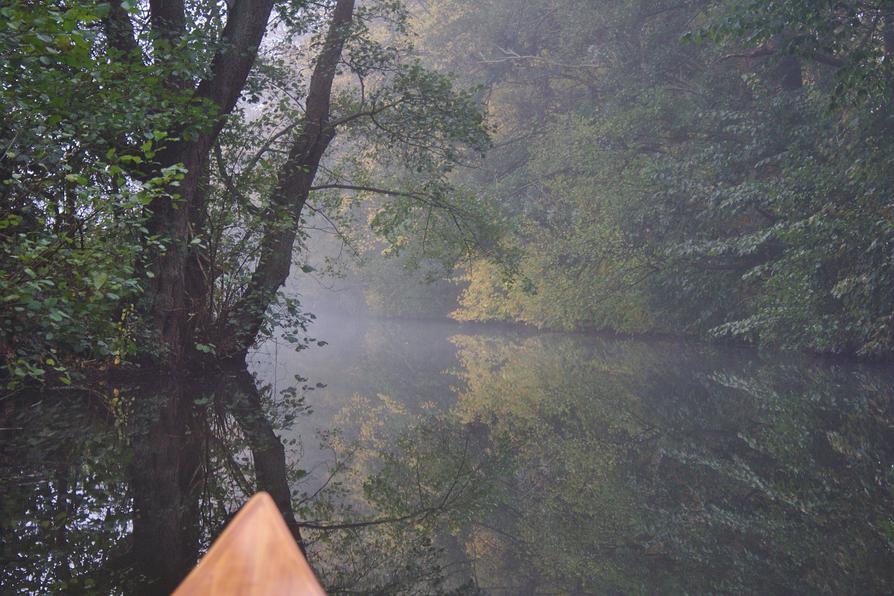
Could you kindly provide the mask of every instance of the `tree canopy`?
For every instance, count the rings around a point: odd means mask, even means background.
[[[454,191],[448,176],[453,166],[489,144],[475,96],[457,87],[451,77],[423,67],[411,43],[406,11],[400,3],[238,1],[234,3],[178,1],[114,2],[14,2],[3,4],[0,31],[2,128],[2,260],[3,348],[12,386],[27,379],[70,381],[70,372],[86,361],[116,365],[124,359],[180,366],[205,352],[238,357],[274,325],[302,325],[294,300],[280,294],[310,213],[336,221],[353,201],[378,196],[371,228],[395,246],[422,214],[433,238],[468,235],[480,224],[473,201]],[[440,251],[445,260],[457,259],[458,251]]]
[[[164,1],[114,2],[9,2],[2,9],[2,170],[2,345],[11,386],[28,379],[70,382],[70,372],[82,365],[139,361],[178,366],[208,354],[237,358],[275,327],[300,329],[306,321],[293,292],[281,291],[296,263],[308,273],[315,258],[307,234],[318,224],[354,241],[374,266],[360,277],[379,311],[444,312],[459,292],[456,319],[506,320],[553,328],[672,333],[741,340],[826,352],[880,356],[889,354],[894,340],[890,138],[894,41],[891,3],[614,0],[600,3],[449,0],[429,7],[391,2]],[[442,281],[408,302],[401,291],[420,278]],[[374,256],[384,252],[418,273],[408,275]]]
[[[513,224],[503,249],[515,258],[516,276],[484,260],[471,267],[458,314],[459,318],[511,320],[560,329],[588,328],[725,337],[818,351],[883,355],[892,348],[891,155],[890,151],[894,9],[890,3],[836,2],[609,1],[596,2],[442,2],[425,15],[423,40],[435,62],[483,85],[482,96],[496,129],[495,145],[475,177],[484,193],[501,206]]]

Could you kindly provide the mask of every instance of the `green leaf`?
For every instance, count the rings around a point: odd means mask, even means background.
[[[77,174],[68,174],[65,176],[65,180],[71,182],[81,185],[85,185],[88,184],[88,180],[84,176]]]
[[[95,290],[99,290],[105,285],[109,278],[109,276],[106,272],[100,271],[91,273],[92,283]]]

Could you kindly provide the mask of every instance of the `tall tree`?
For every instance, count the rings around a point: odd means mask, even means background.
[[[193,97],[200,102],[206,101],[211,104],[211,123],[187,137],[184,130],[174,132],[173,137],[180,139],[167,145],[158,155],[158,165],[162,168],[180,165],[186,170],[176,189],[176,196],[157,197],[149,206],[151,213],[149,233],[165,238],[165,244],[153,259],[153,275],[147,288],[152,310],[153,323],[161,341],[169,351],[168,356],[174,363],[184,356],[193,334],[190,328],[190,311],[201,300],[193,287],[193,301],[188,300],[187,275],[195,275],[195,268],[190,266],[191,223],[198,221],[206,199],[202,181],[207,174],[211,148],[242,92],[264,34],[273,5],[273,0],[241,0],[231,4],[208,75],[194,85]],[[166,49],[178,46],[187,35],[184,0],[157,0],[150,3],[150,23],[157,40],[156,49],[162,59],[181,58],[178,54],[168,55]],[[172,77],[170,83],[179,86],[188,84]],[[186,45],[181,45],[181,51],[187,51]]]
[[[208,1],[161,0],[142,6],[120,1],[72,6],[14,3],[5,8],[0,50],[5,57],[3,99],[12,109],[2,128],[4,197],[3,242],[4,348],[14,384],[26,378],[68,377],[61,360],[138,356],[180,367],[201,351],[239,357],[267,326],[291,266],[308,204],[317,215],[374,194],[390,198],[373,224],[394,242],[420,213],[453,226],[475,214],[460,206],[446,176],[469,150],[481,150],[488,141],[473,95],[456,89],[449,78],[420,67],[409,39],[406,15],[400,3],[376,1],[359,8],[345,0],[321,3],[242,0],[226,4]],[[377,152],[381,168],[370,168],[369,153]],[[338,132],[344,138],[336,148],[332,143]],[[315,182],[322,167],[326,178]]]
[[[519,276],[507,278],[504,271],[483,260],[471,268],[458,317],[519,320],[540,326],[662,332],[732,338],[819,351],[883,355],[894,349],[891,320],[892,242],[890,155],[885,149],[892,125],[891,5],[856,2],[693,2],[621,0],[599,4],[494,1],[474,3],[459,0],[436,8],[425,16],[431,55],[486,86],[485,100],[499,127],[495,144],[477,181],[513,217],[514,231],[505,241],[518,257]]]

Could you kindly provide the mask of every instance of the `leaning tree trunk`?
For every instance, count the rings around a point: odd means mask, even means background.
[[[301,215],[322,157],[335,135],[335,129],[329,124],[331,96],[333,81],[353,16],[354,0],[337,0],[323,47],[312,74],[301,131],[291,146],[287,160],[280,170],[276,187],[269,198],[270,212],[261,237],[259,259],[247,289],[224,323],[223,339],[218,347],[226,355],[240,357],[250,348],[262,326],[267,308],[272,304],[278,291],[285,282],[290,272],[293,249],[299,226]]]
[[[190,240],[196,234],[190,224],[204,208],[206,190],[202,183],[208,166],[211,147],[224,125],[224,119],[236,105],[262,40],[273,4],[273,0],[240,0],[232,4],[221,37],[221,49],[213,60],[209,77],[200,83],[194,93],[195,99],[209,101],[217,111],[216,123],[193,140],[176,142],[164,148],[159,157],[160,168],[180,164],[188,171],[179,186],[171,189],[176,198],[160,198],[150,203],[149,232],[164,239],[166,248],[155,253],[152,264],[153,277],[146,282],[152,323],[162,345],[167,350],[167,364],[177,366],[191,347],[195,321],[201,319],[201,305],[208,303],[201,296],[211,290],[208,283],[203,289],[188,281],[197,279],[197,267],[190,263],[197,254],[190,250]],[[162,38],[175,39],[184,33],[183,0],[153,0],[150,4],[153,27]]]
[[[253,461],[257,491],[265,491],[269,493],[279,509],[289,529],[302,551],[305,550],[298,522],[294,510],[289,482],[285,448],[264,411],[260,393],[254,379],[244,366],[240,365],[220,376],[219,394],[227,400],[227,410],[232,414],[248,442]]]

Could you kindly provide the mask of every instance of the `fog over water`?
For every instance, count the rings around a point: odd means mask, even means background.
[[[302,417],[282,437],[302,439],[301,465],[311,472],[301,483],[304,490],[318,490],[335,461],[351,451],[357,466],[369,472],[378,471],[389,454],[415,461],[429,434],[418,432],[427,425],[463,429],[458,436],[486,437],[477,456],[483,493],[458,506],[460,521],[436,526],[435,538],[453,567],[452,580],[472,579],[477,587],[496,593],[535,592],[551,588],[600,592],[611,588],[713,590],[721,586],[759,586],[771,592],[803,589],[884,591],[892,583],[890,540],[883,529],[892,501],[888,488],[892,479],[891,372],[883,367],[828,362],[815,358],[668,340],[619,339],[576,334],[545,333],[442,321],[405,321],[322,314],[308,332],[328,345],[296,352],[265,345],[253,356],[252,367],[262,381],[283,387],[297,374],[326,385],[307,394],[314,413]],[[340,450],[322,449],[309,437],[338,428]],[[428,453],[429,482],[449,482],[434,472],[446,463]],[[361,502],[362,483],[347,483],[346,500]]]
[[[326,585],[388,585],[410,593],[596,593],[619,592],[887,593],[894,585],[894,557],[890,520],[894,475],[892,373],[888,367],[693,342],[617,338],[440,321],[363,318],[323,313],[307,330],[318,344],[297,353],[288,345],[263,344],[249,359],[252,378],[243,368],[180,381],[155,378],[101,389],[116,394],[117,423],[94,397],[47,393],[26,408],[10,401],[3,423],[28,440],[4,443],[0,465],[4,479],[3,585],[27,588],[69,585],[70,570],[111,592],[176,583],[195,558],[191,543],[205,544],[256,487],[290,502],[310,559]],[[113,558],[125,545],[142,554],[133,564]]]
[[[288,572],[314,573],[327,593],[413,596],[689,594],[894,595],[894,0],[2,0],[0,21],[0,594],[170,594],[191,574],[239,587],[260,577],[282,592],[275,566],[255,534],[231,543],[219,539],[248,501],[266,492],[275,505],[259,533],[276,538]],[[225,546],[226,577],[200,562],[216,544]]]

